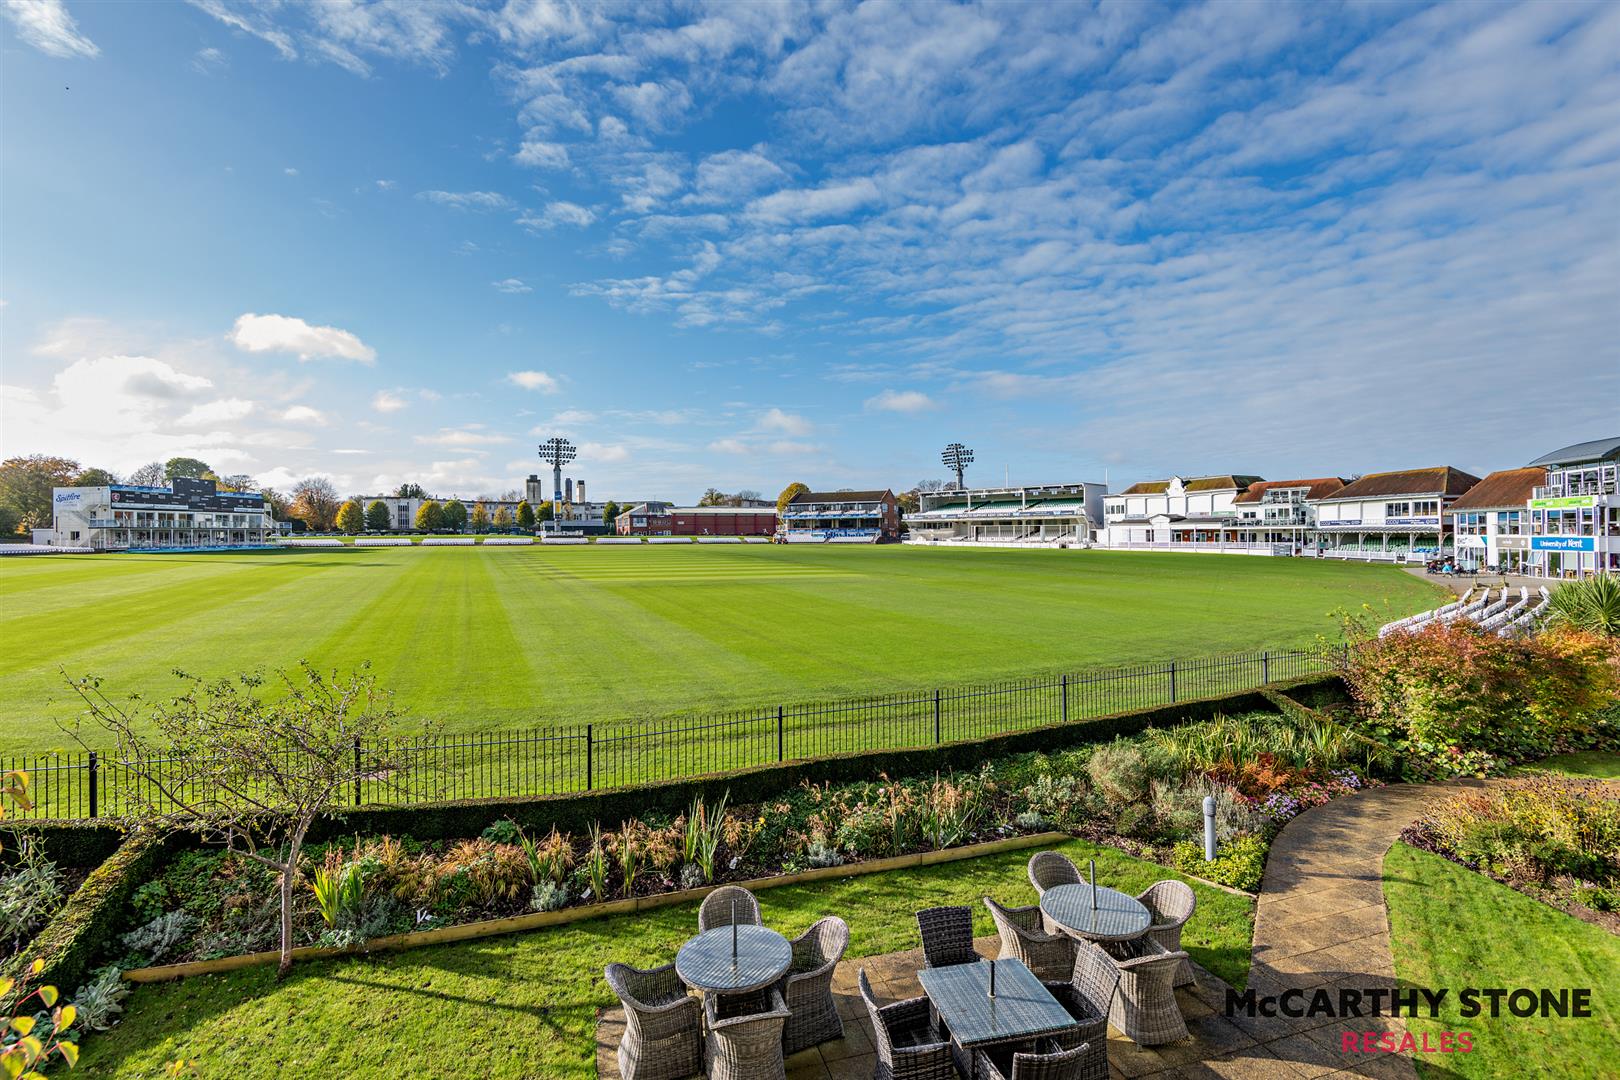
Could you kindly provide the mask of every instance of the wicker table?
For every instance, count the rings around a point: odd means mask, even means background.
[[[949,1030],[953,1041],[972,1059],[974,1048],[1026,1042],[1076,1026],[1074,1018],[1019,959],[1007,959],[923,969],[917,974],[922,987]],[[992,963],[996,972],[996,997],[991,998],[988,992]]]
[[[1083,883],[1056,886],[1045,890],[1040,899],[1041,911],[1053,924],[1072,936],[1099,943],[1126,941],[1141,937],[1151,924],[1152,918],[1146,907],[1133,897],[1110,888],[1097,887],[1095,908],[1092,899],[1092,886]]]
[[[737,925],[736,929],[736,955],[733,957],[733,926],[718,927],[702,933],[685,943],[677,953],[676,973],[687,985],[711,993],[744,993],[764,988],[776,982],[789,968],[792,958],[791,945],[780,933],[758,925]]]

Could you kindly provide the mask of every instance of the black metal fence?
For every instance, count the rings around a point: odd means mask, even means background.
[[[876,749],[908,749],[1243,692],[1277,680],[1340,668],[1345,658],[1341,645],[1264,651],[1115,667],[1032,679],[668,718],[554,725],[527,731],[487,732],[395,739],[381,746],[357,745],[353,805],[398,805],[457,799],[502,798],[571,793],[724,772],[779,762]],[[142,799],[141,776],[109,752],[12,755],[0,765],[29,772],[32,811],[8,810],[8,817],[64,819],[118,817]],[[394,761],[395,771],[367,770],[367,761]]]

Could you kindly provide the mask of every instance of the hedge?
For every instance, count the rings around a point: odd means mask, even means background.
[[[110,823],[53,821],[39,824],[15,819],[0,827],[0,865],[10,865],[16,857],[18,840],[27,838],[36,842],[46,857],[59,866],[81,868],[99,866],[125,842],[125,831]]]
[[[29,978],[32,985],[54,985],[66,995],[82,984],[101,958],[103,950],[128,928],[126,915],[135,889],[155,876],[165,862],[192,840],[184,834],[170,834],[161,838],[139,833],[127,839],[89,875],[83,884],[15,961],[16,970],[8,973],[17,976],[38,957],[46,962],[39,976]]]

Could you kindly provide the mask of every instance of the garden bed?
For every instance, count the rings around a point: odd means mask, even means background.
[[[1491,788],[1450,797],[1431,807],[1402,833],[1401,839],[1412,847],[1436,854],[1590,924],[1620,936],[1620,782],[1545,773],[1495,782]]]
[[[609,911],[611,902],[634,908],[724,883],[856,874],[869,864],[1058,832],[1082,837],[1238,890],[1257,888],[1271,837],[1294,814],[1369,783],[1362,742],[1326,721],[1257,713],[1162,729],[1099,746],[997,757],[975,772],[848,784],[803,784],[764,801],[736,806],[695,798],[684,814],[646,814],[582,833],[527,834],[513,821],[500,819],[473,840],[420,840],[405,836],[343,836],[306,847],[295,889],[295,946],[340,951],[475,936],[484,925],[517,929],[559,921],[562,911]],[[118,937],[112,958],[125,970],[193,964],[268,952],[278,946],[277,880],[273,870],[222,850],[192,850],[177,856],[160,875],[134,891],[131,922]],[[1215,796],[1220,855],[1213,863],[1203,861],[1203,797]]]

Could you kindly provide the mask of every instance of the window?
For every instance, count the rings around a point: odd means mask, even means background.
[[[1395,502],[1385,504],[1385,514],[1386,518],[1399,518],[1411,516],[1411,504],[1408,502]]]

